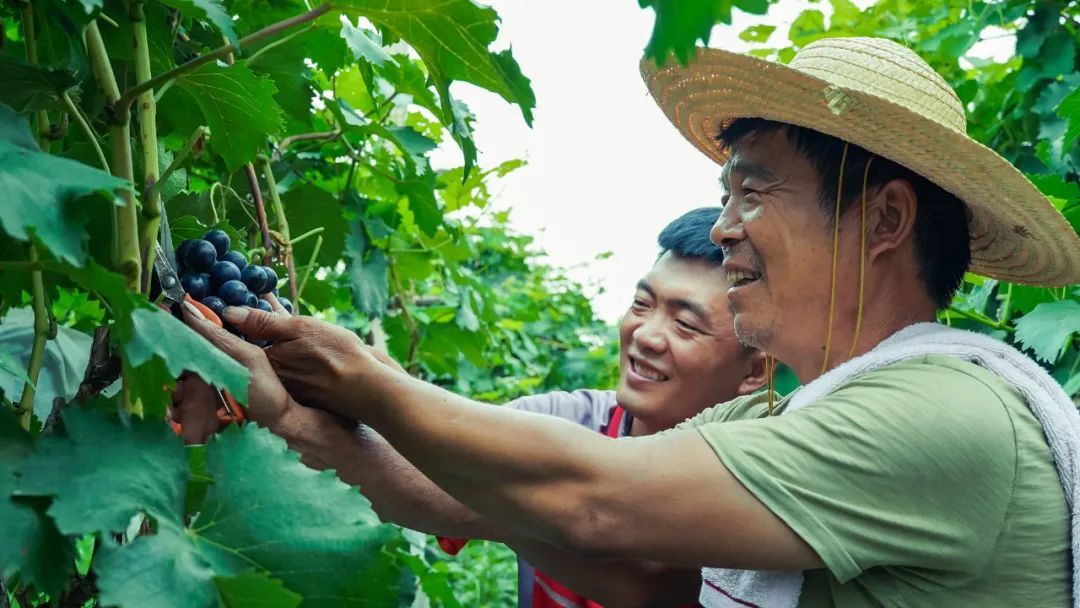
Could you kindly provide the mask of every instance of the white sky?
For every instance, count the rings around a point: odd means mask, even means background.
[[[509,44],[525,75],[530,78],[537,100],[533,129],[526,128],[518,107],[473,86],[457,83],[452,91],[477,114],[475,138],[480,151],[480,166],[487,168],[512,158],[524,158],[530,163],[495,185],[497,208],[512,208],[511,225],[518,231],[535,236],[538,247],[546,250],[552,264],[571,268],[571,277],[604,290],[592,300],[599,317],[615,322],[627,308],[636,283],[656,259],[656,236],[666,223],[694,207],[719,205],[718,166],[701,154],[678,133],[647,94],[637,69],[655,17],[631,0],[487,0],[502,17],[499,47]],[[805,0],[783,0],[763,18],[735,11],[735,25],[715,28],[709,46],[739,51],[747,47],[736,35],[747,25],[765,22],[779,26],[771,40],[786,40],[786,24],[810,4]],[[435,167],[460,166],[461,153],[451,142],[433,153]],[[817,2],[812,5],[829,15],[829,3]],[[596,260],[604,251],[613,253],[609,259]]]

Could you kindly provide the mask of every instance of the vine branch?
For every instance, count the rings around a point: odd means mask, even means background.
[[[140,237],[142,269],[142,291],[148,293],[150,288],[150,275],[153,267],[154,243],[156,243],[161,223],[161,210],[160,190],[155,187],[158,182],[159,174],[158,140],[156,125],[156,105],[152,88],[141,93],[138,97],[139,137],[143,164],[143,178],[141,192],[145,193],[142,203],[143,214]],[[141,84],[152,79],[144,4],[142,0],[136,0],[130,4],[130,18],[132,22],[136,80]]]
[[[342,129],[338,128],[331,131],[321,132],[316,132],[293,135],[284,138],[280,141],[273,154],[273,160],[276,161],[280,160],[285,150],[294,143],[306,141],[321,140],[331,140],[335,139],[341,135]]]
[[[262,234],[264,257],[271,251],[272,243],[266,213],[265,205],[255,169],[252,163],[246,163],[245,170],[255,205],[258,223]]]
[[[235,44],[227,44],[212,51],[142,82],[125,91],[113,105],[118,119],[122,122],[126,122],[131,105],[137,97],[147,91],[163,85],[212,61],[223,58],[249,45],[315,19],[329,11],[331,7],[330,3],[325,3],[307,12],[270,25],[241,39]]]
[[[33,415],[33,409],[36,392],[36,387],[44,359],[44,354],[46,343],[50,336],[52,324],[45,298],[43,278],[41,270],[32,272],[32,306],[34,315],[32,347],[28,367],[28,381],[24,385],[18,408],[20,423],[24,429],[29,430]],[[36,245],[30,244],[29,248],[30,260],[33,264],[40,261]]]
[[[201,154],[206,138],[209,133],[209,128],[205,126],[201,126],[196,128],[185,144],[182,149],[175,154],[172,161],[169,165],[160,175],[148,194],[148,196],[156,195],[160,197],[160,191],[162,186],[175,171],[186,161],[189,156],[197,157]],[[216,209],[214,211],[216,215]]]
[[[61,98],[70,113],[74,118],[84,132],[93,148],[104,171],[111,173],[107,160],[98,140],[97,133],[93,130],[82,111],[74,103],[67,92],[62,92]]]

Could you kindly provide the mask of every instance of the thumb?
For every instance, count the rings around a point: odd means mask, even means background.
[[[286,340],[295,338],[298,334],[298,328],[292,318],[252,308],[229,306],[222,311],[222,318],[233,326],[245,336],[251,338],[273,340]]]

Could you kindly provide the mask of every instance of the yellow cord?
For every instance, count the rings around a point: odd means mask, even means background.
[[[849,144],[845,142],[842,155],[835,209],[831,275],[829,308],[827,332],[823,363],[820,374],[824,374],[828,368],[835,308],[836,277],[838,250],[839,229],[843,182],[846,164],[846,158]]]
[[[866,199],[869,169],[874,157],[871,157],[867,162],[864,172],[862,187],[861,212],[860,245],[860,259],[857,316],[855,329],[847,359],[849,359],[853,357],[860,331],[863,313],[864,297],[864,286],[866,251]]]
[[[774,375],[775,359],[770,355],[766,353],[764,362],[765,366],[765,371],[767,378],[767,390],[768,394],[767,398],[768,416],[772,417],[774,408]]]

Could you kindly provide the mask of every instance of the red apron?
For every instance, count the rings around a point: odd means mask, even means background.
[[[574,592],[537,569],[534,574],[534,586],[532,596],[532,608],[602,608],[601,605]],[[604,432],[608,437],[615,438],[619,437],[624,418],[625,410],[616,404],[610,420]]]

